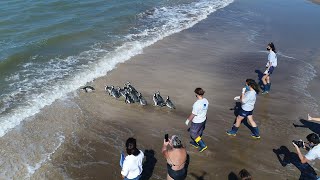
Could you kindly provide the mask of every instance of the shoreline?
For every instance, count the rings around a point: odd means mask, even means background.
[[[264,48],[265,39],[257,37],[253,43],[249,41],[246,29],[234,23],[234,17],[238,17],[238,12],[247,4],[238,1],[229,7],[214,14],[191,28],[165,38],[147,48],[140,54],[123,63],[119,64],[104,77],[98,78],[88,84],[93,85],[97,91],[90,93],[85,93],[78,90],[65,99],[56,101],[51,105],[46,107],[30,121],[23,122],[18,130],[14,130],[4,137],[0,143],[6,149],[10,137],[23,136],[21,149],[26,149],[30,146],[28,137],[39,141],[45,145],[44,155],[50,154],[45,163],[31,175],[33,179],[41,179],[52,177],[59,179],[77,179],[81,178],[110,179],[120,179],[119,152],[123,149],[125,140],[131,136],[137,139],[138,148],[149,152],[146,159],[149,164],[146,168],[151,172],[150,179],[164,179],[166,175],[165,161],[160,152],[164,134],[179,134],[191,158],[189,169],[188,179],[202,178],[207,179],[225,179],[245,168],[252,174],[255,179],[290,179],[299,177],[300,173],[298,169],[292,165],[284,166],[280,163],[275,150],[283,147],[294,153],[291,140],[303,137],[310,132],[310,128],[295,128],[292,124],[304,123],[302,113],[309,109],[298,98],[307,99],[300,93],[292,90],[295,80],[290,79],[297,71],[297,67],[305,65],[298,61],[294,61],[295,67],[290,59],[281,57],[281,64],[272,78],[273,85],[271,94],[265,96],[259,95],[255,108],[254,117],[261,130],[262,137],[260,141],[251,139],[249,130],[242,125],[237,136],[233,138],[226,135],[225,131],[230,128],[235,117],[232,109],[235,104],[233,97],[239,94],[246,78],[258,79],[255,71],[264,68],[267,54],[259,52]],[[193,89],[200,86],[206,91],[205,96],[210,104],[206,129],[204,133],[204,140],[209,148],[201,154],[189,145],[189,136],[184,121],[190,113],[195,99]],[[129,105],[108,96],[104,91],[104,85],[122,85],[129,80],[137,90],[141,92],[148,102],[148,106],[144,107],[137,104]],[[152,106],[152,94],[159,89],[164,99],[168,94],[176,106],[177,110],[171,110],[165,107],[161,108]],[[32,155],[35,162],[41,162],[41,155]],[[65,141],[60,146],[57,140],[62,135]],[[15,176],[19,177],[26,170],[20,167],[22,172]],[[52,142],[46,144],[46,138],[51,138]],[[243,20],[243,25],[248,26],[251,24]],[[58,146],[53,153],[49,151]],[[319,166],[315,165],[316,172]]]

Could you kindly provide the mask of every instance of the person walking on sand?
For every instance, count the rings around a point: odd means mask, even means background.
[[[311,120],[315,121],[320,121],[320,118],[317,118],[311,117],[308,113],[307,118],[309,121],[313,121]]]
[[[235,123],[232,127],[231,130],[227,131],[226,133],[231,136],[236,136],[238,130],[243,119],[246,118],[248,119],[252,127],[250,129],[252,132],[251,136],[256,139],[260,139],[260,135],[259,130],[257,125],[253,119],[253,111],[256,100],[256,96],[259,91],[258,85],[255,81],[251,79],[247,79],[245,87],[242,89],[242,93],[240,97],[240,100],[242,104],[240,111],[239,109],[239,114],[236,119]]]
[[[275,68],[276,66],[277,68],[277,61],[276,50],[274,44],[272,42],[268,44],[267,49],[269,52],[267,65],[266,63],[266,69],[262,78],[262,80],[264,87],[262,94],[264,94],[269,93],[271,85],[270,78],[270,76],[273,72]]]
[[[197,100],[193,105],[192,113],[189,116],[185,122],[185,123],[188,127],[189,122],[191,121],[190,131],[190,135],[191,139],[190,144],[196,148],[199,148],[199,152],[202,152],[208,148],[202,139],[202,135],[205,128],[206,121],[207,117],[206,116],[208,108],[209,103],[207,99],[203,97],[203,96],[205,92],[202,88],[197,88],[194,90]]]
[[[121,155],[120,166],[122,167],[121,174],[123,179],[126,180],[138,180],[141,178],[142,168],[142,164],[144,157],[144,153],[140,150],[137,149],[136,144],[136,139],[132,138],[128,138],[126,142],[126,151],[128,155],[127,156],[123,158],[124,155]]]
[[[183,146],[181,141],[179,137],[175,135],[173,135],[169,141],[164,140],[162,149],[162,153],[165,158],[167,162],[167,180],[183,180],[186,178],[187,174],[188,160],[188,156],[186,150]]]

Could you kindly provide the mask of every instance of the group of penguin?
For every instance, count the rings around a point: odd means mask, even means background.
[[[117,99],[121,97],[121,96],[125,98],[125,103],[130,104],[135,103],[139,103],[143,106],[147,105],[147,102],[140,92],[139,92],[132,86],[130,82],[127,82],[123,88],[117,87],[112,86],[114,85],[109,86],[105,86],[105,91],[111,96]],[[153,96],[153,101],[155,106],[159,106],[160,107],[166,106],[170,108],[170,109],[174,109],[176,108],[175,106],[167,95],[167,99],[164,101],[158,90]],[[81,89],[85,91],[86,92],[90,92],[96,90],[91,86],[86,86]]]

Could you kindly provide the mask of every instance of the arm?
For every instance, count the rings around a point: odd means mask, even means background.
[[[124,160],[123,166],[121,171],[121,175],[123,179],[128,175],[129,171],[127,165],[127,164]]]
[[[192,113],[190,114],[185,122],[185,123],[188,127],[189,121],[193,121],[194,117],[196,116],[198,111],[196,106],[196,102],[193,106]]]
[[[320,118],[315,118],[311,117],[308,113],[308,120],[319,121],[320,121]]]
[[[190,121],[192,121],[196,115],[195,115],[191,113],[187,119]]]
[[[319,121],[320,121],[320,118],[313,118],[310,120]]]
[[[304,164],[309,162],[309,161],[301,152],[299,148],[296,144],[293,143],[293,144],[296,149],[298,155],[301,162],[302,163]]]
[[[242,93],[240,97],[240,101],[243,103],[244,103],[245,93],[245,88],[243,88],[242,91]]]
[[[162,148],[162,153],[165,158],[167,158],[167,152],[168,154],[167,147],[169,143],[169,140],[167,143],[164,139],[164,142]]]

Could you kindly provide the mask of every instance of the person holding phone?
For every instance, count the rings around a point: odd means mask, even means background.
[[[187,169],[189,161],[187,153],[185,148],[184,148],[180,139],[177,135],[173,135],[169,140],[167,133],[164,140],[162,149],[162,153],[167,162],[167,180],[182,180],[186,178],[187,174]]]
[[[137,149],[136,144],[136,139],[132,138],[128,138],[126,142],[126,148],[127,156],[121,155],[120,166],[122,167],[121,174],[123,179],[126,180],[138,180],[141,178],[142,168],[142,164],[144,157],[144,153],[140,150]]]

